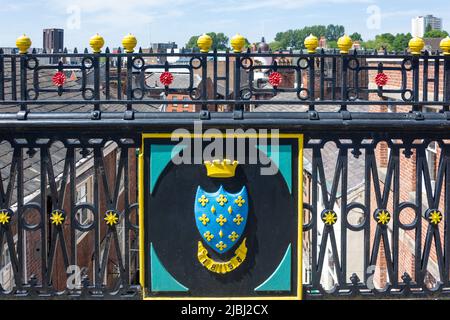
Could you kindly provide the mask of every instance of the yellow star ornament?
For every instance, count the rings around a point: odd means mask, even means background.
[[[51,219],[51,223],[57,226],[62,225],[65,219],[62,211],[58,210],[54,210],[51,214],[50,221]]]
[[[324,213],[322,216],[322,221],[323,221],[325,225],[330,225],[328,226],[334,225],[337,221],[337,215],[334,211],[330,210],[329,210],[325,212]]]
[[[104,219],[105,220],[107,225],[111,226],[111,227],[117,224],[119,219],[117,213],[113,211],[107,211],[107,212]]]
[[[388,224],[391,218],[390,214],[388,211],[384,210],[379,210],[376,215],[376,217],[375,217],[378,224],[380,224],[384,225]]]
[[[1,210],[0,213],[0,223],[4,225],[9,223],[10,221],[10,215],[8,211],[6,210]]]
[[[428,218],[430,223],[435,225],[439,224],[442,220],[443,217],[441,212],[438,210],[433,210],[428,214]]]

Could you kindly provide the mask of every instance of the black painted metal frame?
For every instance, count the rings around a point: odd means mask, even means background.
[[[133,103],[164,105],[177,103],[202,105],[201,119],[208,118],[208,104],[233,106],[234,116],[242,118],[243,105],[309,105],[309,112],[314,112],[317,105],[338,105],[341,111],[346,111],[349,105],[370,105],[374,102],[360,99],[363,93],[377,93],[380,97],[388,93],[401,95],[397,105],[412,105],[412,111],[420,112],[423,105],[442,106],[442,111],[449,111],[450,63],[450,56],[426,51],[420,55],[352,51],[348,54],[340,54],[335,51],[319,51],[314,54],[287,52],[258,52],[232,53],[228,52],[192,53],[142,53],[142,48],[136,53],[113,53],[107,48],[105,53],[75,53],[49,54],[44,53],[18,54],[5,54],[0,50],[0,105],[20,105],[17,119],[28,119],[29,105],[39,105],[69,103],[75,105],[92,105],[91,120],[101,119],[102,105],[124,105],[123,118],[127,120],[134,119]],[[185,68],[189,75],[189,84],[184,88],[173,88],[169,85],[164,87],[150,87],[145,81],[146,70],[160,69],[170,72]],[[65,71],[63,70],[81,70],[80,84],[78,88],[67,88],[63,85],[52,88],[41,88],[39,75],[42,70]],[[267,86],[261,89],[255,79],[255,72],[262,70],[267,73],[288,70],[295,72],[295,84],[293,88]],[[386,71],[399,73],[402,85],[398,88],[382,87],[370,88],[361,81],[363,73],[367,74],[369,70],[381,73]],[[152,92],[176,93],[183,92],[189,95],[190,100],[171,100],[150,98],[145,95]],[[208,96],[207,81],[202,81],[197,89],[194,85],[193,77],[197,69],[202,79],[210,77],[213,85],[212,96]],[[275,95],[287,92],[296,93],[296,98],[270,100],[257,96],[264,93]],[[177,58],[188,59],[187,63],[168,63],[166,58]],[[81,95],[76,99],[64,99],[64,93],[77,92]],[[225,62],[225,71],[223,75],[219,74],[218,65],[222,58]],[[258,58],[271,58],[272,64],[254,63]],[[48,99],[40,97],[45,93],[57,93],[59,97]],[[219,98],[218,85],[224,82],[225,94]],[[146,59],[159,59],[166,62],[158,64],[151,63]],[[390,101],[380,100],[376,104],[387,105]],[[58,64],[44,63],[55,59],[60,60]],[[241,79],[242,72],[248,73],[248,79]],[[4,89],[7,81],[11,82],[10,90]],[[435,69],[431,77],[429,73],[431,65]],[[110,87],[113,81],[117,82],[117,88]],[[381,62],[368,64],[367,59]],[[440,74],[444,74],[443,81],[440,81]],[[429,99],[429,91],[434,99]],[[331,95],[325,94],[328,88]],[[391,66],[393,62],[399,66]],[[123,85],[126,89],[123,94]]]
[[[388,131],[384,133],[374,132],[370,134],[362,132],[342,133],[335,139],[324,133],[307,133],[305,139],[305,150],[312,150],[312,201],[304,204],[305,211],[310,213],[310,218],[304,226],[304,232],[310,232],[311,246],[310,282],[304,286],[304,295],[305,299],[404,298],[441,298],[449,295],[449,263],[448,256],[450,248],[448,214],[450,202],[448,134],[442,134],[430,132],[415,134]],[[359,201],[348,202],[347,186],[350,157],[364,157],[363,199]],[[347,267],[349,257],[347,253],[348,240],[347,236],[350,231],[363,233],[364,270],[363,274],[348,274]],[[400,247],[399,233],[406,231],[414,231],[413,274],[406,272],[402,267],[402,259],[399,254]],[[410,178],[416,186],[412,199],[406,200],[401,198],[401,157],[415,166],[415,177]],[[332,289],[325,290],[320,282],[322,274],[327,242],[331,247],[332,255],[336,269],[337,281]],[[441,151],[439,159],[435,187],[432,187],[426,150],[431,142],[437,142]],[[323,151],[325,143],[335,143],[339,151],[334,172],[324,172]],[[336,225],[320,225],[321,216],[327,211],[334,211],[337,193],[341,194],[340,211]],[[380,176],[380,161],[375,154],[375,149],[384,143],[388,146],[390,153],[384,177]],[[369,266],[377,266],[380,262],[384,263],[387,280],[383,288],[373,288],[373,278],[375,269]],[[431,260],[437,265],[439,278],[434,287],[429,287],[425,282],[427,267]],[[349,213],[355,209],[362,210],[364,217],[363,221],[356,225],[349,222]],[[391,226],[377,222],[377,213],[384,209],[390,213]],[[437,225],[430,221],[429,213],[437,209],[442,215],[442,219]],[[414,220],[405,222],[401,219],[403,211],[409,209],[414,210]],[[337,228],[340,229],[340,246],[335,233]],[[326,176],[332,179],[331,185],[327,185]],[[319,193],[323,194],[323,204],[319,200]],[[430,251],[435,249],[435,256],[431,258]],[[378,250],[383,247],[383,256]],[[325,209],[318,210],[319,205]]]
[[[200,120],[204,128],[271,128],[306,134],[304,149],[312,151],[312,202],[304,204],[306,211],[311,211],[311,221],[304,226],[305,233],[311,233],[312,245],[311,282],[304,285],[304,298],[439,297],[450,293],[449,265],[450,245],[448,216],[450,201],[450,156],[448,143],[450,124],[450,56],[425,53],[419,57],[406,54],[377,54],[355,51],[348,55],[321,51],[315,54],[295,53],[167,53],[110,53],[107,48],[106,53],[20,54],[0,54],[0,106],[18,106],[18,112],[0,113],[0,132],[3,143],[9,143],[12,156],[9,178],[0,187],[0,206],[12,217],[11,224],[0,224],[0,245],[5,241],[14,272],[15,288],[10,293],[0,289],[0,298],[57,298],[139,298],[139,287],[130,270],[130,232],[138,232],[138,225],[130,218],[137,205],[129,200],[130,186],[128,151],[140,148],[140,135],[145,132],[170,131],[181,127],[191,129]],[[146,69],[160,67],[169,72],[175,68],[188,68],[191,80],[195,69],[201,69],[202,79],[208,75],[208,60],[213,62],[213,98],[208,98],[205,81],[200,88],[194,88],[191,81],[189,87],[176,89],[168,87],[156,89],[165,93],[186,92],[192,97],[189,101],[160,100],[144,97],[150,90],[142,80]],[[94,280],[84,276],[82,288],[57,292],[51,283],[55,252],[62,249],[64,265],[76,264],[74,236],[77,231],[93,232]],[[364,267],[376,264],[379,260],[378,249],[383,239],[390,284],[383,290],[368,289],[365,283],[370,274],[348,276],[346,262],[347,252],[345,235],[348,230],[364,233]],[[107,228],[106,245],[100,250],[100,228],[105,213],[99,210],[99,191],[104,189],[107,208],[125,219],[125,246],[124,259],[119,259],[119,278],[112,288],[107,288],[101,279],[104,274],[110,248],[121,251],[115,227]],[[79,207],[74,201],[77,152],[94,162],[94,203],[83,204],[95,213],[91,226],[80,226],[74,216]],[[399,89],[371,88],[358,86],[361,72],[369,70],[394,70],[384,65],[391,61],[400,62],[395,71],[401,73],[402,85]],[[365,162],[365,197],[362,203],[346,203],[348,158],[362,156]],[[425,243],[417,236],[415,244],[415,275],[404,274],[399,268],[399,230],[420,230],[426,225]],[[359,95],[363,93],[399,94],[402,98],[394,104],[412,106],[409,113],[393,113],[350,112],[347,107],[353,105],[389,105],[390,101],[361,101]],[[256,88],[253,76],[256,69],[280,70],[291,69],[296,72],[296,88]],[[61,71],[71,68],[81,69],[80,88],[40,88],[39,69]],[[25,277],[27,267],[21,242],[25,233],[38,231],[43,239],[40,252],[41,267],[39,275]],[[400,154],[412,158],[417,167],[415,200],[400,203]],[[40,182],[39,195],[35,203],[25,203],[23,174],[25,158],[39,156]],[[328,240],[331,244],[333,258],[337,268],[338,280],[334,292],[325,292],[320,283],[324,253]],[[134,104],[172,104],[177,103],[202,105],[199,113],[171,113],[135,112]],[[324,208],[332,211],[339,185],[342,211],[336,225],[321,228],[317,222],[320,217],[318,192],[322,193]],[[69,189],[71,223],[67,232],[60,227],[49,227],[49,210],[63,210],[64,187]],[[441,149],[436,190],[432,191],[425,151],[430,141],[437,141]],[[437,262],[442,283],[434,290],[426,289],[424,279],[434,238],[436,242]],[[391,151],[385,180],[388,184],[382,191],[374,151],[380,142],[387,143]],[[117,161],[117,178],[110,182],[105,173],[103,149],[111,142],[116,143],[120,156]],[[436,209],[442,196],[444,200],[442,229],[422,217],[422,190],[427,196],[426,207]],[[247,112],[244,105],[307,105],[307,112]],[[388,197],[393,197],[392,238],[387,237],[386,225],[373,225],[375,211],[386,209]],[[32,112],[30,105],[90,105],[89,112]],[[53,171],[51,145],[62,142],[66,151],[63,174],[57,180]],[[324,172],[322,149],[327,142],[334,142],[339,150],[334,173]],[[188,65],[146,65],[144,58],[178,56],[190,59]],[[255,57],[289,58],[296,62],[291,65],[253,65]],[[352,208],[360,208],[365,213],[365,222],[357,227],[351,226],[344,218]],[[284,92],[295,92],[298,99],[280,100],[266,100],[254,99],[260,93],[280,94]],[[413,224],[405,225],[399,222],[400,211],[406,207],[414,209],[417,216]],[[42,58],[56,57],[80,59],[78,64],[42,64]],[[26,222],[24,213],[30,206],[39,212],[39,222],[33,225]],[[210,112],[207,105],[230,105],[232,112]],[[219,81],[226,82],[226,97],[220,100],[216,94]],[[124,186],[124,211],[118,210],[117,205],[121,182]],[[339,106],[339,112],[317,112],[316,106]],[[219,58],[225,59],[227,73],[219,76],[217,65]],[[337,247],[334,231],[338,224],[341,229],[341,246]],[[375,67],[361,64],[364,59],[382,59]],[[434,113],[423,112],[422,106],[437,106],[440,112]],[[326,189],[325,175],[334,175],[331,190]],[[82,98],[66,99],[64,94],[76,90]],[[123,105],[121,111],[112,112],[104,109],[109,105]],[[241,70],[249,72],[249,83],[240,81]],[[331,77],[326,76],[325,61],[332,61]],[[40,99],[47,92],[57,93],[59,98]],[[332,99],[326,99],[324,92],[327,85],[332,89]],[[427,76],[430,63],[436,68],[433,77]],[[428,87],[433,84],[433,100],[428,100]],[[119,82],[113,99],[111,81]],[[310,79],[305,88],[302,82],[305,71]],[[230,73],[234,73],[234,86],[229,89]],[[52,208],[46,206],[47,196],[52,197]],[[376,207],[371,202],[372,187],[376,200]],[[94,83],[88,84],[88,76],[92,71]],[[122,95],[122,83],[126,84],[126,94]],[[353,88],[348,83],[348,77],[353,77]],[[18,246],[14,245],[14,234],[18,236]],[[11,200],[15,191],[17,204]],[[444,74],[442,84],[438,76]],[[6,82],[12,83],[6,90]],[[422,74],[422,89],[419,83]]]

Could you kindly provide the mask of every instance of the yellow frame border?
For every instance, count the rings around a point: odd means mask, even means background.
[[[239,297],[160,297],[146,296],[144,264],[145,257],[144,246],[144,185],[144,145],[145,139],[172,138],[244,138],[270,138],[273,134],[257,134],[235,133],[231,134],[223,133],[218,134],[172,133],[144,133],[142,136],[138,159],[138,192],[139,214],[139,280],[142,290],[143,300],[287,300],[302,300],[303,289],[302,282],[302,249],[303,245],[302,241],[303,229],[303,134],[276,134],[279,138],[286,139],[298,139],[298,219],[297,260],[297,296],[276,297],[265,296]]]

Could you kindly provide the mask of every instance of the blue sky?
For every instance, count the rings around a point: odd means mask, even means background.
[[[316,24],[341,24],[345,26],[348,33],[359,32],[367,39],[384,32],[410,32],[411,18],[418,15],[431,14],[444,18],[444,29],[450,31],[450,4],[448,0],[279,0],[155,0],[0,0],[0,47],[14,46],[16,37],[24,33],[30,36],[36,47],[42,47],[42,29],[52,27],[65,28],[65,45],[70,48],[88,46],[89,38],[97,32],[104,36],[107,46],[118,47],[123,36],[129,32],[133,33],[138,39],[138,45],[147,46],[149,42],[161,42],[174,41],[183,46],[191,35],[212,31],[226,33],[229,37],[238,32],[244,35],[252,42],[259,41],[263,33],[268,41],[273,40],[276,32]]]

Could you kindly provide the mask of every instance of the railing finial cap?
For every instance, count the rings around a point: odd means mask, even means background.
[[[308,37],[305,38],[304,43],[308,53],[311,54],[315,53],[318,46],[319,46],[319,42],[318,38],[311,33]]]
[[[348,54],[350,50],[353,46],[353,42],[351,38],[346,34],[345,35],[339,38],[337,44],[340,50],[340,53],[343,54]]]
[[[420,55],[422,51],[425,46],[425,43],[423,39],[419,37],[414,37],[409,41],[409,45],[408,43],[411,53],[411,54],[416,55]]]
[[[134,48],[135,48],[137,44],[137,40],[135,36],[130,33],[127,33],[129,34],[125,36],[122,41],[122,44],[124,48],[126,53],[130,53],[134,52]]]
[[[237,53],[241,53],[245,45],[246,40],[245,37],[238,33],[236,35],[231,38],[230,42],[234,52]]]
[[[213,43],[213,41],[212,37],[205,33],[204,32],[197,40],[197,45],[200,50],[200,52],[204,53],[208,53]]]
[[[19,50],[19,53],[24,54],[26,54],[31,46],[32,43],[30,38],[24,34],[23,35],[17,38],[16,41],[16,46]]]
[[[445,37],[447,38],[442,39],[440,43],[440,47],[443,52],[444,55],[450,55],[450,36]]]
[[[89,44],[92,49],[94,53],[100,53],[102,48],[103,47],[105,42],[103,37],[96,33],[95,35],[90,38]]]

